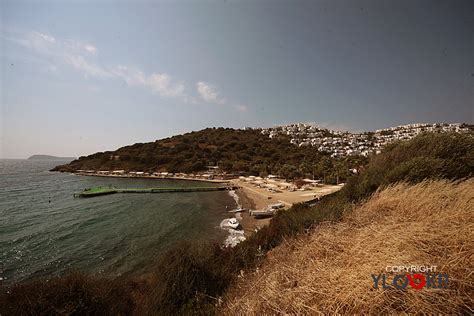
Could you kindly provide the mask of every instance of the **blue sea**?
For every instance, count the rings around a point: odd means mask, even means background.
[[[234,207],[236,201],[226,192],[221,191],[209,192],[147,194],[117,194],[88,198],[74,198],[72,194],[89,187],[111,185],[121,188],[173,187],[208,185],[209,183],[156,179],[140,179],[82,176],[47,171],[55,166],[66,162],[31,160],[0,160],[0,274],[3,284],[10,284],[42,277],[48,278],[72,271],[79,271],[111,277],[143,272],[152,266],[158,256],[178,242],[183,240],[223,242],[227,234],[218,225],[228,214],[225,206]]]

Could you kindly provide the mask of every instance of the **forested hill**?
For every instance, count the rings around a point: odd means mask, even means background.
[[[101,152],[77,159],[68,164],[55,167],[52,171],[101,170],[117,170],[155,172],[161,171],[190,173],[207,170],[207,166],[218,165],[224,171],[257,174],[271,173],[292,178],[309,176],[316,172],[316,176],[322,177],[325,171],[340,169],[339,176],[343,176],[349,167],[362,164],[363,159],[358,157],[352,157],[337,161],[319,152],[316,147],[299,147],[291,144],[287,136],[281,135],[272,139],[255,129],[240,130],[225,128],[208,128],[203,130],[145,143],[139,143],[121,148],[115,151]]]

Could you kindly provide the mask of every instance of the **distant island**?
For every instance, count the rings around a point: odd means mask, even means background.
[[[26,159],[31,160],[59,160],[64,161],[69,160],[67,161],[72,161],[76,159],[76,157],[60,157],[48,155],[35,154],[37,155],[33,155]]]

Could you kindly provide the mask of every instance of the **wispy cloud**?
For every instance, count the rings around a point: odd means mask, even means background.
[[[108,73],[116,78],[121,79],[131,86],[143,86],[160,95],[166,97],[175,97],[180,98],[184,101],[189,100],[185,92],[185,86],[183,82],[174,82],[168,74],[153,73],[150,75],[146,75],[140,70],[134,67],[120,65],[119,65],[108,68]]]
[[[209,83],[203,81],[199,81],[196,85],[196,89],[198,94],[200,98],[207,102],[212,103],[220,104],[224,104],[226,100],[220,96],[219,92],[215,86]]]
[[[97,50],[95,46],[88,44],[87,43],[84,47],[84,49],[90,53],[95,54]]]
[[[73,67],[82,73],[87,77],[89,76],[94,77],[112,77],[111,73],[99,66],[86,60],[83,56],[80,55],[64,54],[63,58],[65,62]]]
[[[48,42],[52,43],[56,43],[56,39],[53,37],[46,34],[41,33],[37,32],[34,32],[35,36],[36,35],[42,39]]]
[[[175,82],[168,74],[162,73],[153,73],[146,75],[140,70],[130,66],[116,65],[103,65],[98,62],[96,57],[98,50],[93,44],[77,40],[67,39],[64,40],[55,38],[51,35],[34,31],[29,33],[17,34],[17,38],[11,38],[17,43],[33,51],[58,67],[66,65],[71,67],[79,72],[87,78],[109,78],[122,80],[131,86],[142,86],[157,94],[164,97],[179,98],[185,101],[190,100],[185,94],[185,85],[181,82]]]
[[[109,71],[114,76],[125,81],[128,85],[146,85],[146,77],[144,73],[138,69],[135,68],[122,65],[116,65],[118,66],[111,67]]]
[[[204,100],[205,102],[228,106],[239,112],[243,113],[248,111],[248,107],[243,104],[234,104],[230,103],[227,99],[222,97],[216,86],[207,82],[201,81],[196,83],[196,90],[198,95],[200,99]]]
[[[156,91],[162,95],[170,97],[184,96],[184,91],[185,87],[182,82],[176,83],[172,83],[170,76],[166,74],[157,74],[155,73],[148,77],[147,84],[155,91]]]
[[[186,103],[197,103],[198,99],[208,103],[226,105],[235,110],[241,112],[246,112],[247,108],[244,104],[233,105],[229,104],[226,98],[222,97],[216,86],[204,81],[198,81],[196,84],[195,98],[187,93],[185,82],[172,78],[169,74],[163,73],[154,73],[146,74],[141,70],[133,66],[121,65],[107,65],[101,64],[98,60],[98,49],[94,44],[78,40],[68,39],[60,39],[48,34],[35,31],[30,32],[17,32],[9,37],[2,33],[3,38],[27,48],[43,58],[45,62],[54,66],[55,71],[64,66],[71,67],[87,78],[106,78],[120,80],[124,81],[128,86],[140,86],[163,97],[178,99]]]

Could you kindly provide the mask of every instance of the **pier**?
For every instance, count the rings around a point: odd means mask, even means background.
[[[215,187],[210,186],[208,187],[189,187],[167,188],[141,188],[121,189],[113,187],[95,187],[86,189],[79,193],[74,193],[74,197],[93,197],[118,193],[169,193],[192,192],[201,192],[216,191],[235,190],[239,188],[238,186],[223,186]]]

